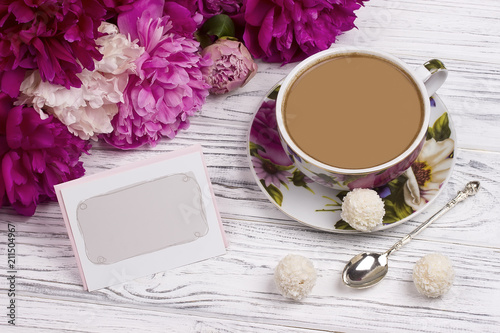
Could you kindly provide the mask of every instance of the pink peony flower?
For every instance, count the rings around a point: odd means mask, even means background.
[[[334,43],[338,35],[355,27],[354,22],[356,17],[354,11],[358,9],[365,0],[321,0],[317,1],[305,0],[291,0],[287,1],[277,0],[246,0],[245,18],[246,24],[243,39],[251,54],[268,62],[280,62],[287,63],[302,60],[308,56],[328,48]]]
[[[137,76],[132,75],[124,92],[124,102],[119,104],[119,111],[112,121],[114,132],[103,137],[107,142],[119,148],[126,149],[134,148],[147,143],[154,145],[163,136],[173,138],[180,129],[186,129],[189,125],[188,117],[193,115],[203,104],[208,93],[209,86],[204,82],[201,71],[203,67],[210,65],[210,59],[200,57],[198,50],[199,43],[192,39],[180,36],[171,32],[172,24],[169,17],[153,18],[151,12],[146,11],[136,21],[128,13],[127,20],[118,18],[120,32],[132,35],[136,34],[139,39],[139,45],[145,48],[144,54],[136,61],[137,69]],[[130,20],[137,23],[135,27],[131,24]]]
[[[211,86],[210,92],[214,94],[223,94],[234,90],[245,85],[250,79],[254,77],[257,71],[257,67],[246,47],[241,43],[237,41],[225,39],[219,39],[214,43],[202,50],[202,56],[208,56],[214,61],[212,65],[203,69],[204,78]]]
[[[82,0],[60,1],[54,0],[0,0],[0,71],[39,69],[43,80],[69,88],[71,86],[78,87],[82,84],[76,74],[81,72],[83,68],[94,70],[94,60],[100,60],[103,56],[99,53],[95,41],[98,36],[98,28],[106,12],[98,0],[85,0],[85,5],[82,4]]]
[[[20,214],[29,216],[34,214],[37,204],[49,200],[56,200],[54,185],[63,182],[80,177],[84,174],[84,168],[79,159],[83,152],[87,153],[91,145],[69,133],[65,126],[51,116],[43,120],[34,109],[22,106],[12,106],[12,101],[4,94],[0,92],[0,208],[3,203],[11,206]]]

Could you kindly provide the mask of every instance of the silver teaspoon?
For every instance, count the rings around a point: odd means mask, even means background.
[[[388,250],[384,253],[361,253],[355,256],[348,262],[343,271],[342,276],[342,280],[347,286],[358,289],[367,288],[379,283],[386,275],[388,271],[388,257],[394,252],[398,250],[431,224],[460,202],[464,200],[468,197],[474,195],[478,192],[480,185],[479,181],[472,181],[466,184],[465,188],[461,191],[439,211],[410,233],[397,242]]]

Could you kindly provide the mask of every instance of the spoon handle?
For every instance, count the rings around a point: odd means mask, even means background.
[[[481,184],[477,181],[472,181],[467,183],[463,190],[457,192],[456,197],[449,201],[447,204],[431,217],[415,229],[393,245],[386,253],[387,256],[400,249],[404,245],[406,244],[432,223],[438,219],[455,206],[460,202],[464,200],[470,196],[475,195],[478,191]]]

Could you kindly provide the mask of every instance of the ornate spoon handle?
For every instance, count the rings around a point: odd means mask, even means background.
[[[478,191],[480,187],[480,183],[477,181],[472,181],[467,183],[463,190],[459,191],[456,196],[456,197],[449,201],[447,204],[431,217],[415,229],[393,245],[386,253],[387,256],[400,249],[404,245],[406,244],[432,223],[438,219],[455,206],[460,202],[471,196],[475,195]]]

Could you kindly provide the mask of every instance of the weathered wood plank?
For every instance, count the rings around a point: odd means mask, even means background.
[[[72,301],[30,297],[18,297],[18,307],[23,314],[16,321],[16,327],[7,326],[4,322],[0,322],[2,332],[106,332],[160,332],[178,333],[182,332],[203,333],[219,332],[217,333],[249,332],[262,333],[271,331],[280,332],[305,333],[312,333],[318,331],[277,325],[268,325],[256,322],[247,322],[236,319],[230,321],[222,319],[206,317],[201,317],[191,314],[167,313],[164,308],[145,309],[135,306],[124,307],[111,304],[106,305]]]
[[[380,252],[392,244],[391,238],[378,234],[366,234],[354,238],[350,235],[336,235],[299,227],[240,221],[227,221],[225,225],[230,242],[227,255],[187,266],[92,293],[83,292],[68,239],[47,239],[34,242],[20,232],[18,249],[19,257],[17,287],[20,295],[37,297],[71,299],[80,302],[117,306],[147,308],[184,314],[201,313],[205,316],[254,322],[327,330],[360,330],[372,326],[376,331],[391,330],[411,330],[407,325],[408,318],[424,332],[440,332],[445,328],[452,330],[464,328],[470,331],[494,332],[500,324],[498,301],[500,294],[499,262],[490,260],[498,254],[498,249],[424,240],[414,241],[391,258],[389,276],[380,285],[368,290],[351,290],[341,284],[340,273],[345,263],[352,255],[367,249]],[[273,270],[280,259],[288,253],[297,253],[312,259],[319,273],[318,282],[310,297],[299,303],[284,299],[273,286]],[[456,282],[450,293],[438,300],[430,300],[418,295],[411,282],[411,270],[417,259],[430,252],[440,252],[450,256],[456,271]],[[380,315],[368,320],[370,313],[391,313],[391,321]],[[0,271],[5,271],[3,262]]]

